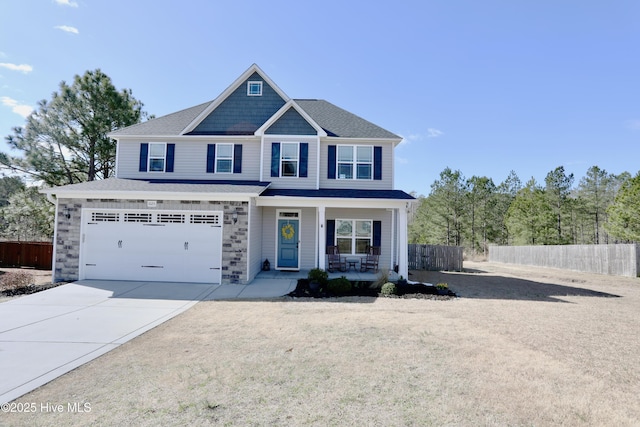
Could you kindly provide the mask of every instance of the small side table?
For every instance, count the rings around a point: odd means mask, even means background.
[[[344,260],[346,260],[347,266],[347,271],[351,271],[349,270],[353,267],[354,270],[357,271],[357,265],[359,261],[359,258],[348,258],[348,257]]]

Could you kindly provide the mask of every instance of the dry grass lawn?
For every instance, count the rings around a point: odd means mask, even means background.
[[[300,300],[204,302],[138,338],[17,400],[17,402],[90,403],[90,413],[0,414],[0,425],[196,425],[421,426],[425,425],[502,426],[592,425],[632,426],[640,423],[640,280],[545,269],[465,262],[466,273],[423,272],[410,277],[434,283],[445,282],[462,297],[451,301],[357,298],[327,301]]]

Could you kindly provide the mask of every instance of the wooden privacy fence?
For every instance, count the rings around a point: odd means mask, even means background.
[[[566,269],[585,272],[633,277],[637,277],[640,272],[640,246],[636,244],[612,244],[608,245],[560,245],[538,246],[489,246],[489,262],[497,262]]]
[[[52,269],[52,257],[53,247],[52,243],[44,242],[0,242],[0,267],[31,267],[48,270]]]
[[[463,267],[463,248],[455,246],[445,246],[414,244],[408,244],[408,268],[415,270],[448,271],[462,271]]]

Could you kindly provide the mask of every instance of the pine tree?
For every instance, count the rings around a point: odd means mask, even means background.
[[[640,242],[640,172],[634,177],[626,180],[622,185],[615,198],[614,204],[609,207],[607,211],[609,217],[605,227],[611,235],[623,241],[632,242]]]
[[[31,175],[34,180],[42,180],[49,186],[68,184],[110,177],[114,174],[115,156],[115,141],[107,137],[108,133],[118,128],[137,123],[147,115],[142,110],[142,103],[134,98],[130,90],[117,90],[112,83],[110,78],[99,70],[85,72],[83,76],[76,75],[72,86],[61,81],[58,93],[54,92],[50,101],[44,100],[40,101],[37,108],[28,118],[24,128],[19,127],[13,128],[14,134],[5,137],[9,146],[22,152],[22,156],[10,157],[4,154],[0,157],[0,163],[14,170]]]

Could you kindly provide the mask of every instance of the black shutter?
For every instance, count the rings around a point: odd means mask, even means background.
[[[382,147],[380,146],[375,146],[374,149],[374,180],[381,180],[382,178]]]
[[[240,144],[234,144],[234,149],[233,172],[234,174],[238,174],[242,172],[242,145]]]
[[[139,167],[139,171],[142,172],[147,172],[148,156],[148,148],[149,144],[147,143],[141,143],[140,148]]]
[[[335,239],[335,220],[327,220],[326,223],[326,246],[334,246],[335,244],[334,237]]]
[[[279,177],[280,155],[280,142],[272,142],[271,165],[271,177]]]
[[[299,155],[300,155],[299,177],[308,177],[308,151],[309,151],[308,147],[309,143],[300,143],[300,151]]]
[[[214,173],[215,171],[215,144],[208,144],[207,147],[206,169],[207,174],[208,173]]]
[[[328,169],[327,178],[330,179],[336,179],[336,145],[329,145],[328,148]]]
[[[166,163],[165,172],[173,172],[174,170],[175,147],[175,144],[167,144],[166,151]]]
[[[381,221],[373,221],[373,246],[376,247],[380,247],[381,245]]]

